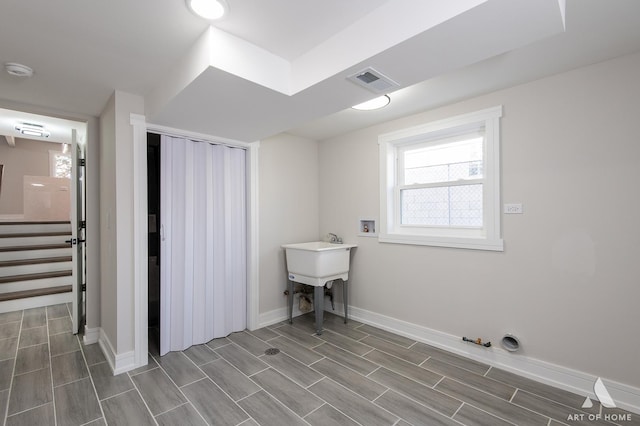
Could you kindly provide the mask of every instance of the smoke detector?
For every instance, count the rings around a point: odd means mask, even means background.
[[[24,77],[31,77],[34,73],[33,69],[25,65],[17,63],[13,63],[5,63],[5,68],[6,72],[13,76]]]
[[[385,94],[393,91],[401,87],[398,83],[371,67],[369,67],[348,77],[348,80],[377,94]]]

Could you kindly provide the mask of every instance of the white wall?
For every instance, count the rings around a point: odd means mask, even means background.
[[[0,195],[0,215],[10,215],[23,214],[23,176],[50,176],[49,157],[49,150],[60,150],[61,144],[26,139],[15,138],[15,147],[9,146],[6,142],[4,136],[0,136],[0,164],[4,164],[4,170]]]
[[[279,247],[283,244],[316,240],[320,237],[319,231],[318,178],[318,142],[284,134],[261,141],[259,151],[259,267],[260,296],[259,310],[262,323],[285,313],[286,299],[283,293],[287,285],[284,251]]]
[[[113,342],[117,342],[117,306],[116,302],[117,288],[116,273],[117,269],[116,250],[116,226],[115,219],[116,197],[116,186],[115,177],[116,171],[115,152],[116,146],[115,92],[108,102],[100,117],[100,203],[102,207],[100,219],[101,266],[102,276],[100,289],[101,293],[100,302],[101,310],[100,326]]]
[[[358,308],[456,336],[480,337],[498,344],[505,332],[516,333],[522,340],[522,351],[512,356],[526,356],[640,388],[638,323],[640,292],[640,228],[637,223],[640,206],[640,144],[638,140],[640,53],[591,66],[319,142],[320,177],[320,232],[334,232],[359,245],[353,257],[350,303]],[[379,217],[378,134],[498,105],[505,106],[502,121],[502,203],[524,203],[524,215],[503,215],[504,253],[377,243],[377,239],[356,236],[359,217]]]
[[[130,123],[130,114],[144,114],[144,102],[142,97],[122,92],[116,91],[101,114],[101,203],[102,207],[101,224],[101,245],[102,249],[101,268],[103,272],[101,308],[101,327],[117,356],[131,353],[134,348],[134,289],[133,266],[133,128]]]

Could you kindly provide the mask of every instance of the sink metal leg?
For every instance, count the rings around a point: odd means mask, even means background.
[[[294,285],[293,281],[289,280],[288,283],[288,310],[289,324],[292,324],[293,304],[294,294]]]
[[[321,336],[323,329],[323,324],[324,302],[324,286],[314,286],[314,299],[315,319],[315,323],[316,333]]]
[[[333,285],[329,287],[327,286],[325,286],[325,297],[327,294],[329,295],[331,304],[332,310],[335,310],[334,295],[334,288],[336,288]]]
[[[343,284],[343,293],[344,313],[344,322],[346,325],[348,318],[348,281],[344,279]]]

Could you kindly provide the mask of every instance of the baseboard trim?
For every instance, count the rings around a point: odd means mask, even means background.
[[[259,315],[258,320],[258,328],[269,326],[280,322],[288,320],[288,311],[286,307],[273,310]],[[293,313],[294,318],[309,312],[304,312],[300,311],[298,307],[298,302],[297,304],[294,300]]]
[[[59,304],[72,302],[72,296],[71,292],[66,292],[50,295],[38,296],[12,300],[2,301],[0,303],[0,313],[10,312],[41,307],[44,307]]]
[[[597,376],[537,359],[509,352],[497,346],[485,348],[463,342],[460,337],[355,307],[349,307],[349,317],[353,319],[451,352],[503,369],[539,382],[563,389],[577,394],[596,398],[593,389]],[[602,377],[607,389],[618,407],[640,415],[640,388],[631,386]],[[336,303],[336,311],[341,313],[344,305]]]
[[[100,332],[101,328],[90,328],[86,326],[85,327],[83,339],[83,343],[86,345],[94,344],[99,342]]]
[[[453,353],[497,367],[542,383],[596,399],[592,388],[598,376],[507,351],[497,346],[485,348],[463,342],[460,337],[355,307],[349,306],[349,317],[360,322],[446,350]],[[640,414],[640,389],[632,386],[601,377],[617,406],[634,413]],[[288,319],[288,313],[286,308],[281,308],[259,315],[259,327],[265,327]],[[342,315],[344,307],[342,303],[335,303],[335,312],[329,307],[324,310]],[[294,305],[293,317],[304,314]]]
[[[131,351],[121,354],[117,354],[113,348],[113,346],[103,329],[100,329],[98,342],[115,376],[116,375],[132,370],[136,368],[135,361],[135,352]]]

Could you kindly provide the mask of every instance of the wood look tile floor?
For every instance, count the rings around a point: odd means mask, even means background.
[[[354,321],[344,324],[341,317],[327,313],[323,336],[315,336],[312,315],[297,317],[292,325],[285,322],[251,332],[246,331],[161,357],[151,341],[149,365],[118,376],[113,375],[98,345],[83,345],[80,337],[71,334],[71,321],[67,304],[50,307],[0,314],[0,419],[2,425],[239,425],[248,426],[413,425],[612,425],[604,421],[589,421],[589,414],[630,415],[631,420],[618,421],[620,425],[640,425],[640,416],[615,409],[602,409],[597,402],[589,410],[580,409],[585,397],[536,382],[490,366]],[[269,348],[279,348],[279,353],[273,355],[264,353]],[[584,414],[584,421],[572,420],[580,414]]]

